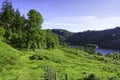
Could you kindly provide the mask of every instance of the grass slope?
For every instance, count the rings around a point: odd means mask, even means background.
[[[64,80],[65,76],[65,74],[69,74],[68,75],[69,80],[81,80],[85,77],[92,73],[94,74],[102,80],[119,80],[120,78],[120,65],[119,61],[114,61],[108,58],[103,57],[95,55],[90,55],[82,51],[74,49],[68,49],[64,48],[51,50],[42,50],[26,52],[27,51],[20,51],[16,50],[7,44],[0,41],[0,60],[1,66],[0,70],[1,70],[0,76],[0,80],[43,80],[44,74],[48,66],[49,67],[50,67],[52,71],[57,73],[57,80]]]

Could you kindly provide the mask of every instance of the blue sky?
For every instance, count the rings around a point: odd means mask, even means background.
[[[44,19],[44,23],[41,25],[43,25],[43,29],[51,29],[55,28],[57,29],[61,28],[62,29],[66,29],[73,32],[76,32],[90,30],[101,30],[111,28],[113,28],[117,26],[120,26],[120,0],[12,0],[12,1],[14,8],[16,8],[18,7],[21,13],[26,15],[29,10],[31,9],[35,9],[39,11],[42,15]],[[1,0],[0,4],[3,4],[1,3],[5,0]]]

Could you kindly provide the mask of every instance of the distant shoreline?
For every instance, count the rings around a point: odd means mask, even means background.
[[[101,53],[106,55],[107,54],[116,53],[120,53],[120,50],[111,49],[99,48],[95,50],[97,51],[95,52],[101,52]]]

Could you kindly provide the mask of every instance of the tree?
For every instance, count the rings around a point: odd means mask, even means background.
[[[35,28],[40,29],[42,28],[41,24],[43,23],[43,19],[41,14],[37,11],[33,9],[31,9],[28,13],[28,23],[29,27],[35,29]]]
[[[88,44],[86,45],[84,50],[89,53],[91,54],[95,54],[96,53],[96,49],[99,47],[95,44]]]
[[[0,19],[1,17],[0,21],[1,19],[0,23],[1,21],[3,28],[4,26],[5,32],[6,30],[5,35],[6,39],[10,39],[12,35],[12,33],[11,28],[10,28],[14,20],[14,10],[12,6],[12,3],[7,0],[6,1],[2,3],[1,14],[1,15]]]
[[[12,33],[12,39],[10,41],[13,46],[21,48],[22,46],[22,44],[24,44],[25,39],[24,41],[23,37],[24,36],[23,33],[25,34],[25,25],[24,27],[26,20],[23,16],[22,17],[19,11],[19,9],[17,9],[14,14],[15,14],[14,21],[11,27],[13,35]]]
[[[32,9],[28,12],[28,25],[27,25],[28,27],[27,27],[27,31],[28,31],[28,39],[27,42],[28,42],[28,51],[29,51],[29,48],[38,48],[38,46],[41,46],[39,44],[36,43],[39,43],[37,42],[37,39],[38,41],[41,39],[40,37],[41,37],[40,32],[41,32],[41,28],[42,27],[41,24],[43,23],[43,18],[42,18],[42,15],[38,11],[36,11],[37,10]],[[39,40],[38,40],[39,39]]]
[[[52,31],[48,30],[46,30],[46,41],[47,49],[52,49],[58,47],[59,43],[58,41],[58,37],[54,34],[53,35]]]

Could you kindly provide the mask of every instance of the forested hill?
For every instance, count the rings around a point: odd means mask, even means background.
[[[66,30],[60,29],[52,29],[52,32],[58,35],[59,41],[61,45],[62,43],[62,45],[66,42],[67,44],[67,41],[74,33],[71,32]]]
[[[99,47],[104,48],[116,49],[120,49],[120,27],[115,27],[117,28],[110,29],[99,31],[89,31],[91,30],[77,33],[73,33],[69,32],[70,31],[65,31],[66,34],[62,35],[64,32],[64,31],[63,29],[61,33],[61,30],[57,30],[56,33],[53,29],[52,31],[57,34],[59,35],[57,36],[61,36],[65,38],[65,42],[71,44],[69,45],[74,45],[79,46],[87,44],[97,44]],[[69,35],[69,33],[73,34],[68,37],[67,35]]]

